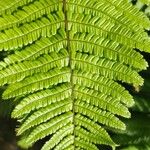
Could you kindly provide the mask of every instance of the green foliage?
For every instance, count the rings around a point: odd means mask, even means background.
[[[131,146],[121,149],[122,150],[150,150],[150,146],[148,145],[137,145],[135,146]]]
[[[149,117],[150,109],[150,103],[149,99],[150,95],[149,91],[150,85],[149,75],[150,73],[149,68],[147,71],[143,72],[142,73],[144,77],[145,81],[143,88],[142,86],[139,92],[137,93],[134,92],[135,105],[133,106],[131,110],[132,112],[132,118],[129,120],[125,119],[124,121],[126,124],[126,130],[124,131],[116,130],[115,132],[117,133],[112,136],[115,142],[121,145],[120,146],[118,149],[119,150],[149,150],[150,148],[150,144],[149,146],[150,140],[150,115]]]
[[[123,87],[122,83],[126,83],[136,87],[143,85],[143,80],[138,71],[146,69],[148,64],[139,51],[146,52],[150,52],[150,39],[148,35],[145,31],[150,29],[150,22],[146,15],[140,11],[130,3],[125,0],[115,1],[117,0],[65,0],[61,1],[57,0],[8,0],[4,1],[0,0],[0,52],[8,52],[7,56],[0,62],[0,86],[6,85],[7,87],[2,96],[4,100],[9,99],[13,101],[15,105],[12,115],[13,118],[17,118],[20,123],[17,133],[20,137],[19,145],[24,148],[29,148],[36,142],[46,137],[47,140],[41,149],[43,150],[56,149],[86,149],[97,150],[99,144],[108,145],[114,148],[119,144],[116,140],[111,138],[107,129],[111,128],[117,131],[126,129],[125,123],[118,117],[130,118],[130,113],[128,108],[134,105],[133,99],[127,90]]]
[[[150,142],[150,119],[149,115],[145,114],[145,117],[144,115],[140,113],[135,113],[134,111],[134,114],[133,114],[131,119],[129,120],[125,120],[126,124],[126,130],[124,131],[119,131],[118,129],[117,133],[119,134],[117,134],[113,137],[115,141],[121,145],[130,145],[145,144],[149,144]]]
[[[145,76],[145,81],[144,85],[141,90],[139,94],[134,96],[135,102],[135,104],[133,108],[131,109],[137,112],[145,113],[149,113],[150,111],[150,102],[149,98],[150,96],[149,92],[150,86],[150,78],[146,78]]]

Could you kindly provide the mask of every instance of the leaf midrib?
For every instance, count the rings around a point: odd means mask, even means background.
[[[72,64],[73,62],[72,58],[72,54],[70,42],[70,37],[69,28],[68,24],[69,25],[68,21],[67,12],[67,0],[63,0],[63,12],[65,16],[65,29],[67,41],[67,48],[66,48],[68,52],[69,56],[69,65],[68,65],[70,68],[70,77],[71,91],[71,95],[72,107],[73,119],[72,121],[74,126],[73,131],[73,135],[74,139],[73,140],[75,144],[75,101],[73,92],[74,91],[73,76]],[[75,145],[74,146],[74,150],[75,150]]]

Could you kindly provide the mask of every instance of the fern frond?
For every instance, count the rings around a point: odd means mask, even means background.
[[[21,63],[17,64],[16,64],[7,68],[2,71],[1,72],[1,77],[3,77],[4,78],[0,78],[0,85],[4,85],[6,83],[13,83],[17,81],[21,81],[23,79],[28,76],[30,76],[37,73],[42,71],[43,72],[47,72],[47,71],[56,67],[60,68],[69,66],[68,65],[68,61],[67,52],[66,55],[62,55],[61,53],[57,53],[59,54],[52,52],[54,53],[50,53],[50,55],[46,55],[34,61],[25,61]]]
[[[51,52],[59,52],[61,50],[62,53],[65,53],[64,47],[66,47],[66,40],[63,39],[66,39],[66,36],[63,30],[62,30],[58,32],[57,37],[56,35],[52,36],[49,38],[40,38],[40,40],[36,41],[35,44],[30,45],[32,46],[27,47],[21,51],[15,51],[15,54],[10,55],[4,59],[5,60],[0,62],[0,66],[2,69],[7,67],[8,66],[12,64],[18,63],[27,60],[34,60],[40,56],[40,55],[45,54],[49,54]]]
[[[77,114],[76,117],[76,125],[81,126],[85,128],[94,134],[101,133],[97,135],[101,141],[98,142],[102,142],[102,143],[107,145],[108,143],[108,146],[111,142],[112,145],[116,145],[115,144],[111,139],[108,134],[105,130],[106,129],[104,129],[96,123],[94,123],[89,119],[85,117],[80,115],[81,114]]]
[[[129,65],[135,68],[141,69],[145,69],[145,66],[148,66],[147,62],[143,59],[142,55],[132,49],[129,48],[118,43],[102,37],[99,37],[99,35],[89,34],[83,33],[85,34],[76,34],[72,37],[71,42],[71,47],[72,49],[76,49],[80,52],[82,52],[92,54],[100,57],[104,57],[118,62],[118,61],[122,62],[127,65]],[[134,57],[135,59],[132,58]]]
[[[133,115],[133,116],[131,120],[125,120],[126,124],[126,128],[127,127],[125,131],[115,131],[120,134],[114,135],[114,141],[115,139],[116,143],[118,143],[123,146],[128,145],[147,144],[146,143],[148,144],[150,141],[150,128],[149,123],[150,125],[149,116],[145,114],[146,115],[133,113],[137,115]],[[144,125],[143,123],[144,121]]]
[[[48,14],[52,12],[57,11],[61,8],[58,7],[63,7],[59,4],[62,4],[61,1],[50,1],[50,2],[47,0],[41,0],[39,1],[35,1],[32,3],[26,6],[22,7],[22,9],[17,11],[18,12],[15,12],[11,15],[5,15],[5,16],[0,18],[0,30],[2,30],[6,29],[10,27],[19,26],[21,24],[28,22],[30,22],[42,17],[44,15]],[[9,23],[8,21],[9,19]]]
[[[9,14],[10,14],[17,10],[17,8],[28,4],[34,1],[35,0],[13,0],[5,1],[1,0],[0,3],[0,15]]]
[[[75,141],[76,146],[77,144],[77,149],[81,149],[82,148],[92,150],[98,150],[98,148],[93,144],[89,142],[85,141],[82,139],[76,138]]]
[[[76,99],[75,107],[75,111],[78,113],[80,113],[87,116],[92,119],[96,122],[98,121],[98,122],[103,124],[106,125],[116,128],[124,130],[125,128],[125,124],[121,122],[118,118],[109,112],[103,111],[97,107],[95,107],[85,103],[86,102],[77,101]]]
[[[74,97],[79,100],[86,102],[91,105],[96,106],[102,109],[107,110],[115,114],[125,117],[130,117],[130,113],[129,113],[128,109],[121,104],[117,100],[112,98],[112,97],[104,95],[103,93],[99,93],[98,91],[90,90],[87,88],[86,88],[79,86],[77,88],[77,85],[74,89]]]
[[[143,79],[139,76],[137,72],[120,63],[108,60],[105,58],[100,58],[96,56],[85,54],[79,53],[78,52],[74,58],[73,57],[73,62],[72,69],[74,69],[91,72],[93,73],[97,73],[110,79],[124,81],[122,82],[132,83],[136,85],[142,85],[143,83]]]
[[[134,102],[132,96],[119,84],[115,82],[114,81],[104,77],[105,76],[100,76],[96,74],[84,72],[82,71],[74,71],[74,84],[76,84],[93,89],[102,93],[106,95],[110,95],[117,100],[119,100],[123,103],[127,105],[129,107],[133,106]]]
[[[22,134],[24,131],[30,129],[30,128],[39,124],[45,122],[50,119],[62,113],[66,112],[71,111],[72,107],[72,103],[71,105],[70,101],[65,99],[65,100],[58,102],[46,107],[39,109],[37,110],[39,111],[35,111],[32,115],[27,118],[26,119],[24,123],[19,129],[18,131],[18,135]]]
[[[67,5],[69,10],[75,12],[83,13],[88,14],[97,15],[103,18],[105,18],[111,21],[130,29],[130,30],[134,30],[137,31],[143,27],[145,28],[149,28],[149,20],[141,13],[135,8],[132,7],[131,4],[127,3],[126,1],[122,0],[118,4],[115,0],[111,1],[105,1],[101,2],[97,1],[86,1],[76,0],[78,1],[73,0],[69,0]],[[133,16],[137,18],[133,21],[132,16],[133,18]],[[124,8],[128,8],[127,10]],[[142,21],[139,20],[143,19],[142,20]],[[136,22],[136,23],[134,22],[135,20]],[[140,25],[140,26],[137,25],[141,24]],[[109,7],[109,12],[108,10]],[[128,10],[129,8],[129,12]]]
[[[89,142],[97,144],[104,144],[98,139],[100,139],[100,135],[99,137],[96,133],[94,134],[92,133],[87,131],[79,126],[78,125],[75,129],[75,135],[76,135],[86,141]]]
[[[125,45],[128,47],[133,47],[141,49],[139,50],[150,51],[149,48],[148,44],[149,42],[149,38],[147,34],[143,32],[140,34],[136,34],[138,33],[134,31],[134,35],[133,36],[133,31],[129,31],[128,29],[121,26],[123,24],[121,23],[118,25],[113,22],[110,22],[110,17],[107,21],[106,17],[102,18],[102,16],[95,16],[95,13],[94,16],[95,17],[97,18],[93,21],[93,16],[88,14],[88,15],[81,14],[77,13],[72,13],[71,14],[72,10],[77,9],[77,10],[79,9],[75,7],[81,6],[82,2],[80,1],[75,1],[79,3],[77,4],[73,2],[73,9],[69,9],[70,7],[68,8],[70,11],[68,15],[69,23],[69,30],[71,30],[75,33],[76,32],[84,32],[93,33],[97,35],[100,35],[106,38],[109,36],[109,38]],[[106,8],[107,8],[105,4],[102,5],[103,2],[99,3],[98,5],[98,1],[96,6],[94,2],[91,2],[94,4],[93,8],[101,7],[96,11],[102,12],[101,11],[104,9],[106,13]],[[114,9],[113,7],[111,14],[111,18],[113,18],[115,15]],[[121,17],[125,20],[122,20],[123,23],[123,21],[129,23],[127,24],[131,24],[126,20],[128,18]],[[115,16],[121,20],[120,15],[120,12]],[[137,24],[132,24],[132,28],[133,30],[136,25],[137,27]],[[107,7],[111,10],[111,8],[112,6]],[[139,27],[138,29],[140,33],[140,26],[138,26]],[[90,9],[88,8],[91,7],[91,3],[90,6],[86,9]],[[88,4],[86,4],[85,9],[87,5]],[[80,7],[79,10],[80,12]],[[106,25],[107,23],[107,27]],[[131,39],[132,37],[132,41]]]
[[[50,14],[47,17],[49,18],[43,17],[35,21],[36,22],[26,23],[20,27],[15,27],[11,29],[5,30],[5,33],[0,33],[1,38],[0,45],[0,50],[8,50],[17,49],[18,47],[22,47],[29,44],[30,43],[32,43],[38,39],[41,35],[45,37],[47,36],[49,37],[52,35],[56,34],[57,29],[64,26],[62,22],[63,22],[64,18],[62,12],[58,12],[60,13],[54,15]],[[11,37],[12,36],[14,37]]]
[[[47,88],[54,85],[57,85],[58,83],[67,82],[70,80],[70,71],[67,67],[66,69],[54,69],[53,71],[45,73],[40,73],[36,74],[33,76],[27,78],[22,81],[12,84],[11,84],[3,94],[3,98],[6,99],[12,97],[23,96],[23,95],[28,93],[32,93],[36,91],[41,90],[45,88]]]
[[[94,150],[98,150],[98,145],[104,144],[110,146],[114,149],[117,145],[107,131],[109,129],[118,130],[125,130],[126,126],[119,116],[129,118],[130,114],[128,107],[133,106],[134,102],[132,97],[127,90],[123,87],[122,83],[126,83],[135,86],[143,86],[143,80],[138,71],[148,68],[148,64],[139,51],[150,52],[150,39],[148,35],[145,31],[150,29],[150,22],[147,17],[129,2],[125,0],[115,1],[117,0],[105,0],[101,1],[95,0],[50,0],[14,0],[6,0],[0,4],[0,51],[6,51],[7,56],[0,62],[0,86],[5,85],[6,89],[2,95],[3,99],[11,99],[15,104],[16,105],[12,113],[12,117],[17,119],[20,123],[17,133],[21,138],[19,145],[27,149],[39,140],[47,137],[47,140],[41,149],[44,150],[56,149],[69,150],[80,150],[85,149]],[[18,100],[13,101],[13,97]]]
[[[12,114],[12,116],[16,118],[19,117],[20,117],[27,113],[36,109],[38,110],[40,108],[44,107],[53,103],[57,103],[62,100],[69,98],[71,95],[71,86],[70,86],[63,84],[64,85],[54,87],[54,88],[41,91],[38,92],[30,95],[26,97],[17,105]]]
[[[42,150],[46,150],[51,149],[61,141],[62,141],[63,138],[72,133],[73,133],[73,130],[74,128],[72,124],[70,124],[62,128],[55,134],[54,134],[50,140],[46,142],[42,149]]]
[[[68,136],[64,138],[64,140],[59,143],[54,149],[54,150],[58,150],[62,149],[62,150],[66,149],[66,148],[74,143],[74,137],[72,136]]]
[[[52,119],[51,120],[36,127],[34,129],[30,135],[28,136],[24,142],[28,145],[33,145],[31,144],[35,142],[33,141],[38,141],[36,140],[41,139],[49,135],[54,133],[59,129],[60,129],[64,126],[65,129],[67,124],[72,122],[72,114],[73,116],[72,112],[68,112],[66,113],[65,113],[59,116]],[[71,133],[73,131],[73,127],[72,129]],[[62,132],[61,133],[62,135]]]

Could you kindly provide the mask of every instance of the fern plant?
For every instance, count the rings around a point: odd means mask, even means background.
[[[149,145],[150,141],[150,123],[149,121],[150,119],[149,115],[141,113],[134,112],[132,116],[131,120],[124,120],[127,126],[126,131],[116,131],[116,134],[112,136],[114,141],[120,145],[121,145],[119,149],[123,149],[121,147],[128,149],[129,148],[130,150],[130,147],[139,147],[139,150],[143,149],[148,150]]]
[[[131,108],[132,116],[131,120],[127,119],[122,120],[124,121],[126,125],[126,130],[124,131],[115,130],[116,133],[112,135],[113,139],[116,143],[119,143],[120,147],[119,146],[118,150],[149,150],[150,148],[150,125],[150,115],[149,117],[150,111],[150,103],[149,99],[150,95],[149,91],[150,87],[150,71],[149,67],[148,70],[144,71],[141,73],[144,78],[145,82],[143,87],[141,87],[139,92],[132,91],[134,97],[135,103],[134,107]],[[149,55],[146,55],[146,59],[148,60],[148,63],[150,63],[149,59]]]
[[[150,29],[150,22],[148,18],[128,1],[124,0],[117,1],[115,0],[61,0],[0,0],[0,51],[7,55],[0,63],[0,86],[6,85],[6,89],[1,97],[5,100],[10,99],[16,104],[11,116],[18,119],[20,125],[17,129],[17,133],[20,137],[19,145],[24,148],[29,148],[37,141],[47,137],[47,140],[41,149],[46,150],[52,149],[59,150],[84,149],[93,150],[97,150],[100,144],[108,145],[115,149],[118,145],[112,139],[107,131],[107,127],[116,129],[125,130],[126,126],[119,118],[119,116],[127,118],[131,117],[128,107],[133,106],[134,100],[127,90],[123,87],[122,83],[126,83],[137,88],[143,85],[143,79],[138,73],[142,70],[146,69],[148,65],[139,51],[150,52],[150,40],[146,31]]]

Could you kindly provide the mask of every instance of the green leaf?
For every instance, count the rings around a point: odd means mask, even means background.
[[[150,29],[150,22],[147,16],[129,2],[125,0],[115,1],[117,0],[50,0],[8,0],[0,1],[0,50],[3,54],[4,50],[6,54],[0,61],[0,86],[5,86],[5,90],[1,97],[6,100],[9,99],[15,106],[11,116],[19,121],[19,125],[17,129],[17,135],[21,137],[18,144],[22,147],[27,149],[40,140],[46,137],[47,140],[43,144],[42,150],[47,150],[51,149],[58,150],[80,150],[85,149],[94,150],[98,150],[101,145],[106,145],[115,149],[119,144],[113,138],[109,131],[124,133],[128,127],[128,123],[121,118],[131,118],[128,108],[134,105],[134,101],[132,96],[124,86],[125,84],[136,87],[142,86],[144,81],[139,72],[147,69],[148,65],[141,52],[150,52],[150,39],[146,31]]]

